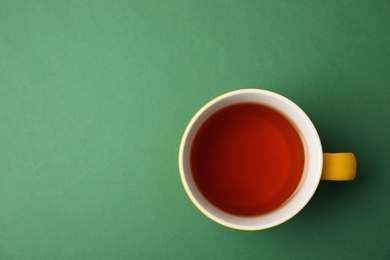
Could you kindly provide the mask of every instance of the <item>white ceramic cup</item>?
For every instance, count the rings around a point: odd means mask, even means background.
[[[266,229],[280,224],[290,219],[300,211],[309,202],[317,188],[321,178],[323,163],[323,153],[320,139],[312,122],[302,109],[288,99],[278,94],[269,91],[258,89],[241,89],[224,94],[212,100],[202,107],[194,116],[188,125],[182,137],[179,153],[179,168],[182,182],[186,192],[191,200],[198,209],[205,215],[216,222],[230,228],[242,230],[257,230]],[[246,102],[256,103],[270,107],[284,115],[295,127],[301,136],[304,145],[305,159],[304,171],[300,182],[292,196],[278,208],[270,212],[260,215],[251,217],[234,215],[221,210],[212,204],[204,197],[195,184],[192,174],[190,164],[190,153],[191,147],[194,137],[202,123],[212,114],[223,107],[238,103]]]

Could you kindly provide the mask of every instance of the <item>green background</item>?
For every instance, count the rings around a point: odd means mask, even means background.
[[[246,1],[0,1],[0,259],[319,259],[390,259],[390,1]],[[317,128],[323,143],[324,152],[353,151],[358,159],[357,180],[347,183],[322,182],[310,203],[299,214],[287,223],[265,231],[247,232],[228,229],[213,222],[204,216],[193,206],[182,187],[177,166],[177,154],[182,133],[193,114],[206,102],[223,93],[240,88],[264,88],[287,96],[305,110]]]

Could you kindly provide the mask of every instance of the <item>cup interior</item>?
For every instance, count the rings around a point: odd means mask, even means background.
[[[269,91],[257,89],[242,89],[236,91],[230,92],[220,96],[212,100],[202,107],[194,116],[188,125],[183,135],[179,152],[179,167],[182,182],[188,196],[199,210],[208,217],[218,223],[231,228],[243,230],[259,230],[273,227],[286,221],[295,215],[306,205],[313,195],[318,185],[321,176],[322,166],[322,149],[320,140],[314,125],[304,111],[294,103],[288,99],[278,94]],[[270,107],[285,116],[295,128],[300,135],[304,146],[305,158],[305,163],[303,173],[300,182],[292,196],[279,207],[274,210],[264,214],[256,216],[240,216],[231,214],[221,210],[209,202],[200,192],[193,179],[190,164],[190,151],[193,140],[199,128],[207,118],[215,112],[224,107],[235,104],[245,102],[256,103]]]

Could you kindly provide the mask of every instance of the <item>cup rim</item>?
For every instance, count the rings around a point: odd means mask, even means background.
[[[194,115],[188,124],[183,134],[180,144],[178,160],[180,175],[182,183],[187,195],[195,206],[206,216],[212,220],[220,224],[233,229],[252,231],[265,229],[273,227],[283,223],[290,219],[301,211],[310,200],[314,194],[318,186],[320,180],[322,168],[322,148],[319,136],[312,122],[305,112],[296,104],[289,99],[277,93],[262,89],[257,89],[245,88],[228,92],[218,96],[203,105]],[[311,186],[305,187],[306,192],[301,200],[295,208],[280,218],[274,221],[270,221],[267,225],[242,225],[230,222],[209,212],[195,197],[187,182],[187,178],[185,174],[184,165],[184,152],[185,146],[189,133],[198,119],[211,107],[215,104],[225,99],[235,95],[244,94],[257,94],[266,95],[288,105],[296,110],[295,112],[299,114],[300,120],[303,120],[309,129],[312,148],[309,147],[312,153],[316,153],[314,156],[316,160],[316,165],[312,165],[308,162],[310,169],[314,173],[307,173],[311,179]],[[237,216],[238,218],[247,219],[252,217]],[[302,139],[306,140],[307,136],[302,136]],[[296,193],[303,192],[297,189]],[[304,161],[309,161],[306,157]]]

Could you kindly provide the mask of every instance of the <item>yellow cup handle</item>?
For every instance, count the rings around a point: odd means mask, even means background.
[[[356,175],[356,159],[354,153],[323,153],[323,167],[321,179],[322,180],[345,181],[354,180]]]

